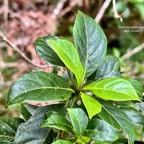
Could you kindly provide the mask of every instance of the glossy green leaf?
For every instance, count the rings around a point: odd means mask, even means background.
[[[90,138],[85,136],[81,136],[77,138],[79,139],[76,140],[76,143],[84,144],[90,142]]]
[[[129,118],[130,118],[133,123],[133,124],[140,125],[144,126],[144,115],[139,111],[134,108],[129,106],[130,107],[120,107],[120,109],[124,111]]]
[[[136,0],[133,2],[133,3],[135,7],[136,7],[138,12],[140,13],[142,21],[143,19],[144,21],[144,14],[143,1],[141,0],[142,1],[138,0],[140,1]],[[128,1],[132,2],[130,0]]]
[[[54,40],[56,41],[61,38],[54,36],[45,36],[47,37],[38,38],[35,42],[35,48],[37,53],[41,58],[47,62],[51,62],[50,63],[55,65],[64,66],[63,62],[61,61],[59,57],[55,52],[49,44],[48,46],[47,40]]]
[[[133,86],[135,89],[137,93],[137,94],[141,100],[143,99],[142,92],[143,92],[142,88],[142,84],[138,81],[133,79],[127,79]]]
[[[13,141],[14,143],[14,139],[18,126],[23,122],[25,121],[19,118],[8,118],[4,117],[6,118],[0,118],[0,143],[3,144],[14,144]]]
[[[40,102],[47,101],[57,101],[64,100],[68,99],[73,91],[68,85],[65,81],[64,79],[59,76],[52,73],[38,72],[32,72],[27,74],[26,74],[17,80],[12,87],[9,92],[8,97],[8,105],[10,105],[23,102],[24,101],[42,101]]]
[[[121,129],[121,127],[117,121],[117,120],[112,117],[114,116],[110,114],[104,109],[103,108],[99,114],[98,113],[99,117],[100,117],[108,123],[112,125],[114,127],[119,130]]]
[[[85,131],[88,123],[88,119],[87,116],[83,110],[79,108],[70,108],[72,109],[68,109],[68,111],[72,125],[74,129],[75,134],[80,135],[82,135]]]
[[[83,90],[88,90],[95,94],[97,96],[103,99],[108,100],[118,101],[135,100],[139,100],[139,97],[138,97],[136,92],[134,88],[131,84],[131,83],[126,80],[125,80],[121,78],[109,78],[96,82],[91,83],[88,85],[84,86]]]
[[[89,122],[85,135],[91,138],[92,140],[97,141],[114,141],[118,139],[118,136],[116,131],[114,127],[111,126],[111,125],[104,121],[99,119],[93,119]]]
[[[107,78],[117,78],[122,77],[119,70],[120,64],[118,58],[117,58],[114,56],[107,56],[103,61],[101,65],[100,65],[96,71],[96,73],[95,71],[92,77],[94,81],[95,80]]]
[[[101,105],[97,100],[90,96],[84,93],[81,93],[82,102],[84,103],[86,109],[90,119],[95,115],[99,113],[101,110],[102,106]]]
[[[50,115],[47,119],[43,124],[42,126],[45,127],[49,127],[59,129],[57,130],[62,130],[67,132],[70,133],[72,132],[72,127],[70,122],[63,116],[61,116],[57,114],[53,115]]]
[[[134,107],[140,111],[144,113],[144,102],[138,102],[134,104]]]
[[[66,40],[56,40],[58,41],[52,40],[48,40],[47,42],[53,49],[57,54],[66,66],[69,69],[74,73],[77,80],[78,85],[82,84],[84,77],[84,70],[80,61],[79,56],[73,44]]]
[[[120,109],[109,104],[105,102],[102,103],[101,101],[102,105],[103,103],[103,107],[105,111],[105,116],[106,114],[108,118],[110,116],[107,115],[110,115],[112,119],[113,119],[114,119],[126,135],[126,136],[128,139],[129,144],[133,144],[134,142],[135,136],[135,132],[132,121],[129,118],[125,113],[125,112]],[[108,121],[106,117],[102,117],[102,118],[113,126],[115,127],[115,123],[113,123],[113,120],[109,121],[109,118]]]
[[[17,144],[26,143],[34,142],[34,141],[38,143],[38,142],[42,144],[43,144],[43,143],[45,140],[49,132],[49,129],[47,128],[41,128],[41,124],[45,121],[45,119],[44,115],[40,115],[42,114],[38,115],[34,114],[27,122],[19,126],[18,130],[16,134],[15,141],[13,141]]]
[[[74,32],[74,38],[75,44],[79,54],[80,58],[80,59],[85,70],[85,75],[88,76],[90,75],[97,69],[100,64],[106,53],[107,47],[107,40],[103,31],[99,25],[97,24],[95,20],[79,11],[77,15],[76,20],[74,25],[74,29],[73,34]]]
[[[24,123],[19,126],[16,134],[14,142],[16,143],[14,144],[29,144],[33,143],[44,144],[45,141],[50,130],[48,129],[50,128],[45,128],[41,127],[42,123],[46,120],[45,113],[46,115],[46,112],[54,111],[58,111],[62,109],[63,107],[63,105],[56,104],[58,105],[51,105],[38,108],[30,118],[27,122]]]
[[[59,140],[56,141],[51,144],[74,144],[68,141],[59,139]]]
[[[21,105],[21,113],[25,120],[27,120],[33,115],[35,111],[38,107],[33,105],[27,104],[29,103],[25,103]]]

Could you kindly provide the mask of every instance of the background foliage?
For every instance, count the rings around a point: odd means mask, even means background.
[[[27,1],[23,0],[7,0],[8,4],[8,9],[5,0],[0,0],[0,14],[1,12],[0,23],[1,23],[0,28],[12,42],[16,45],[30,58],[34,61],[40,64],[44,64],[44,62],[36,55],[33,44],[36,38],[48,35],[56,35],[60,36],[62,35],[72,40],[72,33],[73,25],[77,11],[80,10],[89,15],[95,18],[101,7],[104,1],[105,0],[80,0],[66,1],[61,9],[57,15],[55,15],[54,11],[56,7],[59,2],[58,0],[31,0]],[[109,42],[108,45],[108,53],[113,54],[119,58],[123,56],[127,52],[144,42],[143,41],[144,31],[138,32],[126,32],[119,26],[142,26],[144,19],[144,0],[117,0],[117,8],[118,12],[124,14],[124,19],[122,23],[117,19],[113,18],[112,8],[112,4],[108,7],[100,23],[106,35]],[[15,116],[19,114],[18,110],[14,107],[13,111],[9,110],[5,110],[5,97],[10,85],[19,77],[25,73],[32,70],[34,71],[40,69],[33,67],[27,63],[15,52],[11,48],[7,46],[3,43],[0,43],[0,98],[0,115],[11,115]],[[144,73],[144,66],[143,57],[144,51],[142,50],[136,54],[125,60],[121,60],[120,64],[123,68],[121,70],[124,76],[130,76],[134,78],[139,80],[144,86],[144,81],[143,77]],[[51,67],[43,70],[48,72],[53,71],[60,74],[64,72],[58,67]],[[53,20],[50,15],[57,16]],[[36,105],[43,105],[40,103],[36,103]]]

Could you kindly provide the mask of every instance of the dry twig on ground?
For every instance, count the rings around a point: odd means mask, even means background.
[[[95,18],[95,20],[99,23],[103,16],[106,10],[111,2],[111,0],[105,0],[105,1],[102,6],[97,15]],[[120,19],[121,23],[123,20],[123,14],[118,14],[116,6],[116,0],[112,0],[113,8],[114,18],[119,19]]]
[[[52,12],[51,17],[55,19],[58,15],[62,9],[64,5],[67,0],[60,0],[53,11],[53,14]]]
[[[120,58],[123,60],[128,59],[129,58],[133,55],[137,53],[143,49],[144,49],[144,43],[142,43],[142,44],[135,48],[130,51],[129,51]]]
[[[78,1],[74,0],[75,1],[70,1],[70,2],[69,6],[68,6],[61,11],[58,16],[58,18],[60,18],[64,16],[66,14],[71,11],[73,7],[75,7],[78,3]]]
[[[18,64],[19,63],[13,62],[8,62],[10,63],[6,62],[3,62],[3,60],[0,64],[0,69],[2,69],[12,67],[18,67],[22,66]]]
[[[105,12],[111,1],[112,0],[106,0],[99,11],[99,12],[95,18],[96,22],[99,23],[103,16]]]
[[[123,20],[123,14],[118,14],[116,6],[116,2],[117,1],[113,0],[113,8],[114,18],[119,19],[120,19],[121,23]]]
[[[46,68],[50,66],[48,65],[43,65],[37,64],[32,61],[21,51],[20,50],[19,48],[15,46],[12,42],[8,40],[6,36],[0,31],[0,37],[2,40],[3,41],[7,44],[13,49],[20,54],[20,56],[26,60],[27,62],[36,67],[42,68]]]

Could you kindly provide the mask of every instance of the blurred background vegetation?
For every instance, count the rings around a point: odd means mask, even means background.
[[[45,64],[45,62],[40,59],[35,52],[34,46],[34,42],[37,38],[49,35],[53,35],[62,36],[72,41],[73,41],[72,32],[74,21],[78,10],[79,10],[94,18],[97,16],[106,0],[0,0],[0,29],[12,43],[18,47],[23,53],[33,61],[38,64]],[[144,42],[144,0],[116,0],[116,8],[119,14],[123,14],[123,22],[113,17],[113,9],[112,0],[107,8],[101,19],[99,23],[103,29],[107,37],[108,41],[108,54],[112,54],[119,58],[121,63],[121,71],[124,76],[132,77],[140,81],[144,85],[144,46],[134,54],[130,55],[132,50],[133,50]],[[26,72],[37,70],[43,70],[37,67],[34,67],[21,58],[19,54],[10,47],[1,41],[0,44],[0,116],[9,115],[15,116],[19,115],[19,110],[15,107],[11,109],[5,109],[6,97],[9,89],[13,82]],[[50,72],[56,69],[52,68],[42,69],[45,71]],[[128,56],[124,57],[127,52]]]

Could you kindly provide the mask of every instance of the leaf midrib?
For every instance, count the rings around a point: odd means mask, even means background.
[[[60,128],[56,126],[58,125],[58,126],[62,125],[65,126],[64,130],[65,128],[68,129],[67,128],[72,130],[73,129],[69,124],[57,122],[53,122],[53,123],[47,125],[51,125],[49,126],[56,128]],[[67,131],[68,130],[66,130],[66,131]]]
[[[119,66],[116,67],[109,72],[109,73],[104,75],[101,79],[105,78],[106,76],[111,74],[113,71],[118,70]],[[99,80],[100,80],[100,79],[99,78]]]
[[[74,91],[70,88],[66,88],[56,87],[39,87],[41,88],[36,88],[25,91],[22,93],[21,94],[25,93],[36,90],[47,89],[54,89],[57,90],[55,89],[64,90],[68,90],[73,92]]]
[[[62,61],[63,61],[57,52],[57,50],[54,48],[57,47],[55,44],[51,44],[56,46],[52,46],[54,50]],[[65,56],[67,56],[66,57],[71,63],[71,60],[69,56],[70,55],[67,55],[68,54],[64,51],[63,51]],[[75,66],[74,62],[73,64],[72,62],[73,67],[78,68],[78,66]],[[70,49],[72,49],[76,50],[75,49],[72,45],[73,48]],[[60,50],[58,47],[58,51]],[[75,70],[77,70],[76,68]],[[63,41],[64,41],[64,40],[63,39]],[[71,44],[71,43],[70,42],[70,44]],[[78,56],[78,55],[77,54],[77,56]]]
[[[5,122],[1,120],[0,120],[3,124],[8,126],[14,133],[16,133],[14,129],[9,125]]]
[[[118,119],[114,118],[116,117],[114,116],[102,105],[103,108],[112,116],[120,126],[120,128],[121,126],[124,131],[128,136],[129,138],[129,135],[126,131],[124,127],[119,123],[120,122],[116,120]],[[131,138],[130,137],[130,139],[131,139]],[[129,139],[128,138],[128,140],[129,140]]]
[[[11,100],[9,103],[11,103],[11,101],[12,101],[21,95],[25,93],[25,94],[29,92],[36,91],[34,90],[39,90],[44,89],[42,90],[48,89],[55,89],[56,91],[56,88],[59,88],[59,90],[65,90],[73,92],[73,90],[69,88],[65,88],[55,87],[42,87],[38,88],[30,90],[24,92],[19,94],[12,99]],[[42,91],[42,92],[43,92],[44,91]]]
[[[97,128],[93,130],[88,129],[87,132],[93,132],[102,134],[104,133],[98,130],[97,129]],[[110,136],[116,138],[118,137],[116,136]],[[95,140],[97,139],[95,138],[94,138]]]
[[[80,122],[74,114],[74,116],[79,125],[79,129],[80,131],[78,132],[82,133],[82,130],[80,126]],[[78,128],[74,127],[75,130]]]
[[[3,137],[8,137],[14,139],[14,136],[8,135],[1,135],[0,133],[0,138]]]
[[[86,41],[86,52],[85,65],[84,64],[85,68],[84,66],[84,72],[83,79],[84,79],[86,72],[87,65],[88,61],[88,45],[87,32],[87,27],[85,23],[85,19],[83,15],[82,15],[84,22],[85,31]]]
[[[70,57],[68,56],[70,55],[67,55],[66,51],[63,51],[64,55],[64,58],[65,56],[67,60],[68,58],[68,61],[70,62],[66,63],[68,62],[64,60],[64,62],[61,56],[60,57],[59,52],[56,51],[59,50],[57,51],[61,50],[58,48],[54,48],[56,47],[58,46],[53,46],[56,44],[52,44],[50,42],[50,46],[51,44],[52,46],[54,50],[57,54],[59,57],[68,68],[70,69],[69,66],[69,64],[67,64],[70,63],[72,66],[71,70],[75,75],[80,86],[84,78],[82,76],[82,80],[81,77],[78,73],[80,73],[78,72],[82,73],[83,68],[79,59],[79,55],[78,55],[76,50],[74,46],[69,42],[69,43],[71,46],[72,47],[71,50],[74,50],[76,55],[77,61],[78,59],[78,64],[76,64],[72,62]],[[63,44],[65,42],[63,39]]]
[[[114,90],[110,90],[102,88],[91,88],[89,89],[83,89],[86,90],[90,90],[88,91],[95,90],[100,90],[105,91],[109,91],[121,94],[127,95],[128,97],[132,97],[131,96],[124,93],[119,92]],[[137,97],[138,99],[138,96]]]

